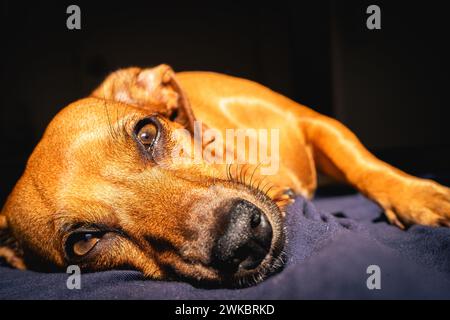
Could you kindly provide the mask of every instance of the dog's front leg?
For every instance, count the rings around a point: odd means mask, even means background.
[[[431,180],[421,179],[407,174],[378,159],[367,150],[350,130],[336,120],[318,114],[305,117],[301,119],[301,124],[309,142],[313,147],[318,168],[325,173],[338,179],[349,183],[383,207],[388,218],[391,222],[402,228],[407,225],[416,223],[433,226],[450,226],[450,189]]]

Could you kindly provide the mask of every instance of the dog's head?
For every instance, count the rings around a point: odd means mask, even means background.
[[[98,98],[87,98],[69,105],[54,118],[29,160],[25,171],[3,208],[3,233],[8,235],[20,250],[26,266],[30,268],[62,268],[76,263],[83,270],[95,271],[116,268],[132,268],[142,271],[146,276],[157,279],[180,279],[194,282],[230,286],[248,285],[263,279],[270,272],[280,266],[284,239],[281,213],[277,205],[262,192],[225,174],[225,166],[214,166],[203,163],[187,164],[172,162],[171,152],[180,145],[193,143],[188,139],[177,139],[173,133],[183,125],[153,110]]]

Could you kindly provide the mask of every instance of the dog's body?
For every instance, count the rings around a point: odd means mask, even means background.
[[[283,241],[282,214],[276,205],[290,200],[289,189],[308,197],[312,196],[316,187],[316,169],[352,185],[383,207],[389,220],[400,227],[415,223],[433,226],[450,226],[450,190],[432,181],[413,177],[377,159],[366,150],[352,133],[341,124],[251,81],[210,72],[182,72],[175,75],[168,66],[162,65],[152,69],[130,68],[113,73],[93,92],[92,97],[75,102],[55,117],[29,161],[25,172],[9,198],[0,216],[0,223],[23,253],[4,247],[0,253],[12,264],[18,267],[32,266],[33,261],[63,267],[70,263],[77,263],[91,270],[128,266],[141,270],[148,276],[160,279],[176,277],[235,285],[245,279],[261,279],[279,263]],[[173,138],[169,133],[184,127],[193,132],[195,118],[226,136],[226,129],[279,129],[279,172],[264,178],[274,186],[268,191],[254,185],[256,166],[232,173],[228,164],[177,164],[168,159],[167,153],[180,143],[188,145],[193,141]]]

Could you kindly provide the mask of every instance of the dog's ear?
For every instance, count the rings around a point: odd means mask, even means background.
[[[0,214],[0,264],[5,264],[10,266],[14,268],[24,270],[26,268],[23,257],[23,253],[17,241],[13,236],[9,229],[8,222],[5,215]]]
[[[174,119],[186,124],[186,127],[192,132],[194,131],[195,117],[188,98],[186,94],[182,88],[177,80],[174,72],[172,71],[170,74],[170,83],[174,90],[178,93],[179,97],[178,108],[178,119]]]
[[[177,80],[175,73],[170,66],[163,64],[156,67],[142,70],[137,77],[137,86],[144,88],[153,98],[157,104],[161,100],[167,109],[167,116],[172,120],[180,123],[193,132],[195,118],[187,96]]]
[[[193,131],[195,118],[189,103],[188,97],[181,87],[172,68],[167,65],[164,64],[151,68],[142,69],[138,68],[130,68],[118,70],[107,77],[103,82],[91,95],[95,97],[117,101],[137,106],[147,109],[151,112],[158,113],[172,120],[181,124],[191,131]]]

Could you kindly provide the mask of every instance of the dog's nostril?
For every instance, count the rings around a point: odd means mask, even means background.
[[[253,213],[251,220],[251,226],[252,228],[256,228],[260,224],[261,220],[261,213],[259,210]]]
[[[272,228],[265,214],[255,205],[245,200],[239,199],[233,201],[227,212],[223,213],[228,216],[228,221],[225,227],[224,232],[217,240],[212,252],[213,266],[219,270],[228,273],[234,273],[239,270],[250,270],[256,268],[264,259],[270,250],[272,238]]]
[[[259,217],[257,225],[253,227],[253,237],[255,241],[265,248],[266,247],[270,247],[272,236],[272,228],[265,214],[260,214]]]

